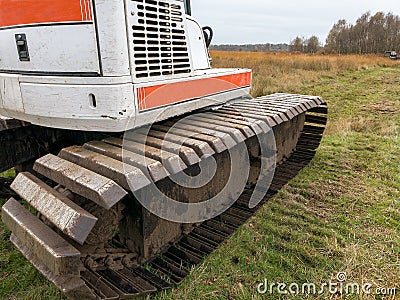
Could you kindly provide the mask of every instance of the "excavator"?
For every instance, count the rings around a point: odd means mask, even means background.
[[[209,48],[213,35],[211,27],[201,27],[192,15],[190,0],[74,0],[64,1],[36,0],[1,0],[0,14],[0,172],[14,167],[18,174],[10,186],[13,195],[2,207],[2,220],[11,232],[10,240],[32,265],[60,289],[70,299],[128,299],[168,289],[182,282],[196,265],[216,249],[313,159],[324,133],[328,110],[326,103],[321,97],[278,93],[253,99],[250,95],[252,76],[251,69],[212,69]]]

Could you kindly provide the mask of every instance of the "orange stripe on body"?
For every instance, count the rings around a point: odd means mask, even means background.
[[[93,19],[92,12],[93,14],[92,9],[92,5],[91,0],[88,0],[89,17],[88,20],[92,20]]]
[[[89,18],[87,19],[82,16],[81,5],[81,0],[75,0],[63,1],[61,0],[0,0],[0,27],[35,24],[40,23],[74,22],[81,21],[92,21],[91,12],[88,14]],[[89,8],[92,8],[89,3]]]
[[[139,110],[141,111],[177,103],[184,101],[203,97],[222,92],[249,86],[251,85],[251,72],[246,72],[244,73],[207,78],[174,83],[140,88],[137,89],[137,95]]]

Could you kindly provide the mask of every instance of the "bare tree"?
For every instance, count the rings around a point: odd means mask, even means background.
[[[320,49],[320,42],[318,37],[316,36],[311,36],[310,38],[306,40],[306,49],[305,49],[307,53],[315,53],[319,51]]]
[[[295,39],[290,42],[290,51],[293,52],[304,52],[305,47],[304,44],[304,38],[297,36]]]
[[[347,21],[343,19],[339,20],[336,24],[335,23],[329,34],[326,41],[326,48],[327,50],[332,52],[336,52],[340,54],[345,53],[345,46],[348,42],[349,38],[348,37],[348,28]]]
[[[330,32],[326,41],[325,51],[330,52],[335,52],[340,54],[357,53],[381,53],[387,50],[400,50],[400,17],[392,14],[393,13],[386,14],[382,12],[379,12],[372,16],[370,12],[367,12],[360,17],[354,25],[348,24],[346,20],[339,20],[333,27]]]

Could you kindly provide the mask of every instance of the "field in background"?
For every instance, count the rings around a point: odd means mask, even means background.
[[[282,54],[213,52],[214,67],[241,67],[252,68],[254,72],[253,97],[276,92],[287,92],[320,95],[328,101],[330,111],[327,133],[313,163],[287,186],[231,238],[201,265],[193,270],[190,277],[180,286],[172,291],[148,298],[157,299],[283,299],[276,295],[257,295],[256,289],[258,284],[266,279],[272,282],[321,284],[335,278],[338,272],[347,272],[348,282],[369,283],[379,287],[398,288],[396,293],[400,294],[400,64],[377,56],[314,56]],[[0,299],[63,299],[60,293],[30,266],[8,241],[9,232],[0,224]],[[373,295],[361,299],[383,299]],[[303,295],[288,299],[305,299]]]
[[[236,52],[212,51],[213,67],[244,68],[248,68],[253,70],[253,89],[252,93],[254,97],[279,92],[296,92],[306,83],[312,83],[318,81],[322,78],[331,76],[348,71],[354,71],[378,67],[385,67],[399,65],[399,63],[376,55],[346,55],[342,56],[336,55],[312,55],[285,53]]]

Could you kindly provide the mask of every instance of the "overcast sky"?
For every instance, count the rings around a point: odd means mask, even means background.
[[[364,13],[368,11],[375,13],[379,11],[390,12],[400,15],[400,0],[306,0],[302,1],[288,0],[192,0],[192,13],[202,25],[210,25],[214,30],[214,44],[278,43],[288,43],[298,35],[306,37],[317,35],[324,42],[332,26],[340,19],[345,19],[353,23]]]

